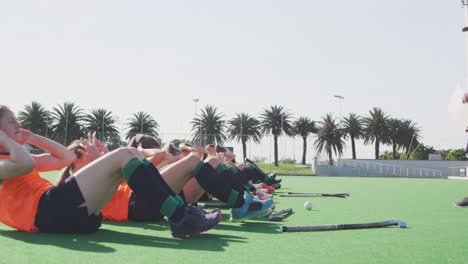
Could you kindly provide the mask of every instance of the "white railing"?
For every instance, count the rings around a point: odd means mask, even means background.
[[[338,160],[337,165],[339,174],[344,175],[347,173],[351,173],[356,174],[362,176],[383,176],[406,177],[438,177],[443,178],[443,171],[434,169],[425,168],[409,167],[391,164],[354,160]]]
[[[448,176],[465,177],[468,175],[467,167],[465,166],[461,167],[461,166],[457,167],[449,167],[449,174]]]

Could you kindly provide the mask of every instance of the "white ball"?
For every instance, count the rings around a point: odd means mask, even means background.
[[[305,209],[310,210],[312,209],[312,202],[311,201],[307,201],[306,203],[305,201],[304,207]]]

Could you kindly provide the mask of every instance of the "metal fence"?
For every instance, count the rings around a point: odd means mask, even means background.
[[[338,173],[343,175],[347,173],[357,174],[361,176],[378,176],[383,177],[387,176],[394,177],[412,177],[443,178],[445,177],[442,170],[426,168],[418,167],[413,167],[403,166],[392,164],[379,163],[378,161],[374,162],[355,160],[338,160],[337,165],[338,169]]]

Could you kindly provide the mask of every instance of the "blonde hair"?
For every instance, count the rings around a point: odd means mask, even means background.
[[[62,170],[59,175],[56,185],[58,185],[66,181],[66,179],[70,177],[73,173],[75,168],[75,166],[73,162],[72,163],[63,169]],[[81,140],[76,140],[71,143],[71,144],[67,146],[67,149],[75,153],[77,159],[81,157],[81,152],[80,154],[79,149],[83,149],[82,145],[84,141],[80,139]]]

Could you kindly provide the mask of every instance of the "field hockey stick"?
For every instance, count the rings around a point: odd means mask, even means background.
[[[294,212],[293,211],[292,208],[288,208],[278,211],[274,212],[269,216],[268,220],[271,221],[281,221],[290,214]]]
[[[204,208],[214,208],[227,209],[232,208],[227,205],[228,204],[222,203],[208,203],[198,202],[197,205],[197,207]]]
[[[0,155],[10,155],[10,152],[0,152]]]
[[[286,194],[324,194],[322,193],[316,193],[300,192],[289,192]],[[350,193],[336,193],[334,194],[333,195],[347,196],[350,196]]]
[[[294,194],[283,194],[278,196],[283,197],[329,197],[346,198],[347,196],[348,195],[341,193],[335,194],[317,193],[305,193],[299,194],[301,193],[298,193]]]
[[[332,231],[336,230],[357,229],[380,228],[391,226],[397,226],[400,228],[406,228],[406,224],[402,221],[398,220],[387,220],[389,221],[377,222],[368,223],[350,224],[315,225],[307,226],[280,226],[280,232],[294,232],[315,231]]]

